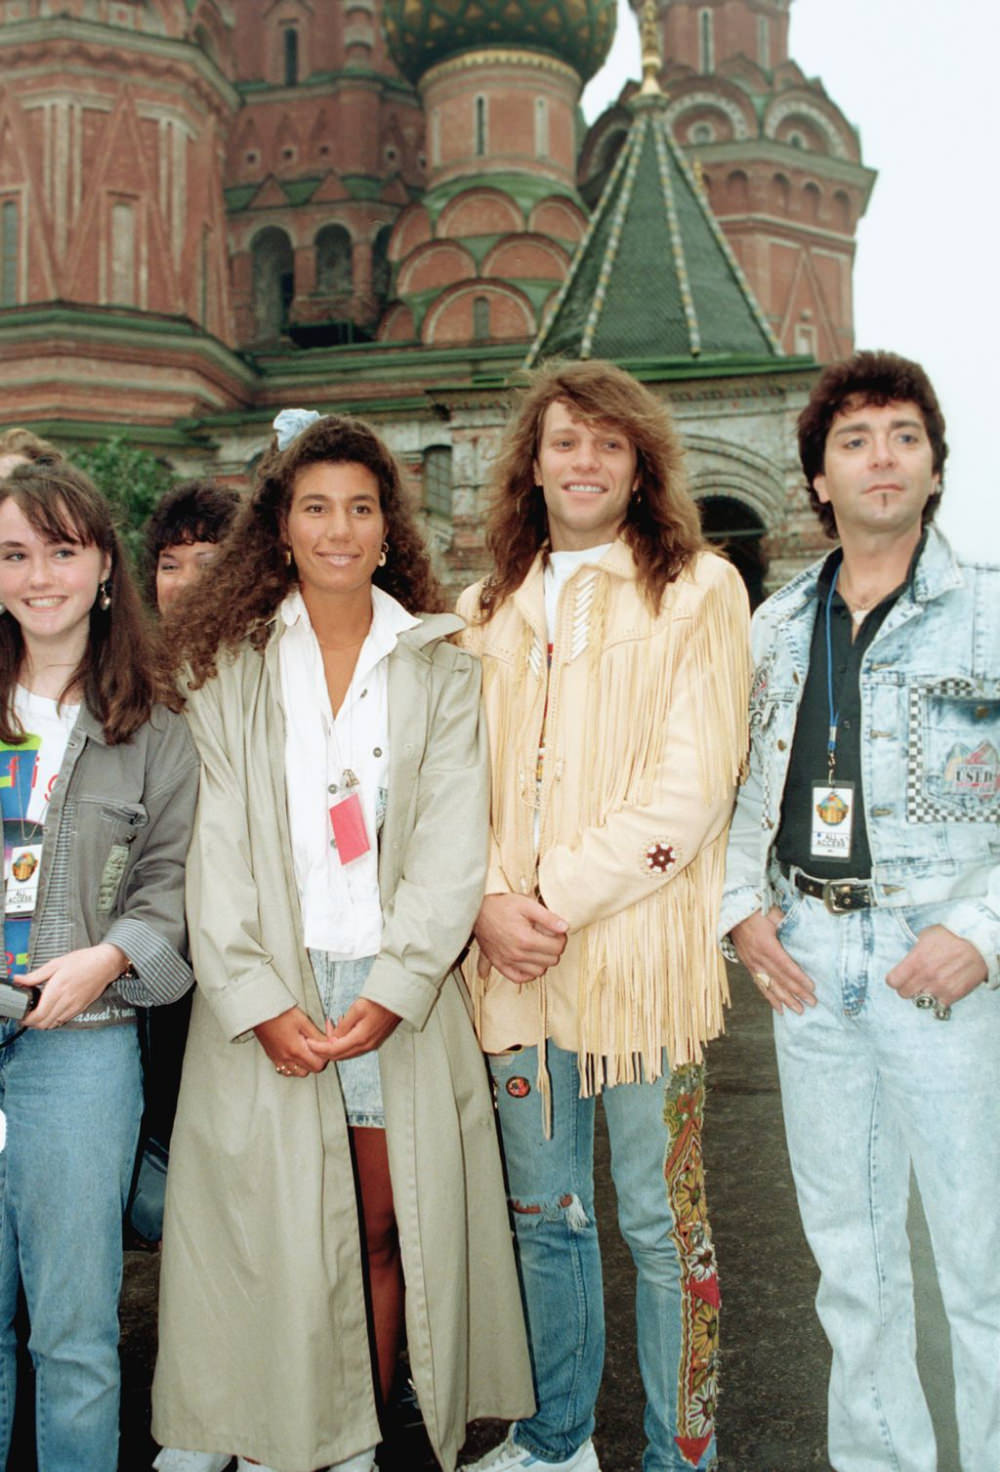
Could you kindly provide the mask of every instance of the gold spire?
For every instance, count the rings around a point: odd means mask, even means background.
[[[640,19],[641,59],[643,77],[639,96],[663,95],[659,80],[659,76],[662,66],[661,44],[656,0],[644,0]]]

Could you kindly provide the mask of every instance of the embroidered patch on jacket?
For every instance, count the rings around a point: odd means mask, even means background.
[[[681,1263],[681,1291],[682,1337],[677,1390],[677,1428],[674,1440],[683,1458],[697,1468],[714,1435],[718,1384],[718,1348],[720,1296],[715,1251],[707,1213],[701,1131],[705,1095],[704,1068],[687,1064],[675,1070],[667,1086],[664,1118],[670,1135],[664,1170],[667,1194],[674,1220],[673,1237]]]
[[[658,840],[648,846],[643,855],[643,866],[648,872],[660,874],[667,873],[675,866],[677,861],[675,848],[664,840]]]
[[[114,908],[123,875],[129,859],[130,847],[128,843],[116,843],[111,847],[101,875],[97,899],[97,912],[101,915],[110,915]]]
[[[511,1097],[518,1098],[523,1098],[528,1096],[531,1091],[531,1086],[529,1080],[523,1076],[514,1076],[507,1081],[505,1086],[507,1092]]]
[[[907,788],[907,817],[912,822],[996,822],[1000,816],[1000,689],[985,691],[981,683],[970,679],[954,678],[919,684],[910,689]]]

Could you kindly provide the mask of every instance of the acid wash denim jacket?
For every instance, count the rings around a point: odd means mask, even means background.
[[[894,908],[906,929],[908,908],[930,904],[948,907],[934,919],[973,944],[985,958],[990,986],[1000,986],[1000,567],[960,561],[933,524],[913,575],[864,654],[860,670],[862,791],[877,905]],[[750,702],[751,748],[749,776],[739,795],[729,841],[719,933],[724,936],[743,919],[774,904],[771,849],[780,824],[781,806],[799,704],[805,683],[816,611],[819,561],[762,604],[753,620],[752,643],[755,669]],[[930,922],[915,916],[917,930]]]
[[[184,718],[158,705],[149,718],[127,741],[109,746],[98,719],[84,703],[74,725],[46,816],[36,904],[29,937],[29,970],[67,952],[105,942],[116,944],[128,957],[137,976],[121,977],[66,1026],[89,1027],[133,1021],[135,1005],[158,1005],[177,999],[193,986],[193,975],[185,957],[184,872],[198,790],[200,764]],[[9,961],[4,947],[2,970],[6,974]]]

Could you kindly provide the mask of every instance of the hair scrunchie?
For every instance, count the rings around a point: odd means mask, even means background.
[[[294,408],[281,410],[273,420],[273,427],[276,434],[278,451],[284,451],[300,435],[313,424],[320,420],[323,416],[312,410]]]

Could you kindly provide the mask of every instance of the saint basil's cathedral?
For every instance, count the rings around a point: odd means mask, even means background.
[[[491,464],[520,370],[550,356],[611,358],[670,400],[688,448],[690,479],[710,536],[725,544],[756,596],[813,557],[823,540],[801,489],[793,422],[821,363],[851,350],[854,235],[874,181],[851,123],[787,53],[790,0],[634,0],[643,34],[642,72],[588,129],[578,106],[582,89],[607,57],[616,24],[616,0],[0,0],[0,419],[72,445],[124,434],[186,474],[208,474],[242,485],[282,406],[361,414],[379,429],[404,464],[445,580],[457,588],[482,571],[482,521]]]

